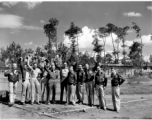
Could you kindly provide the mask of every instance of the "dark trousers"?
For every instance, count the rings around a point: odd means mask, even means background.
[[[52,80],[49,80],[47,86],[47,102],[50,102],[51,91],[52,93],[52,101],[55,101],[56,93],[56,81]]]
[[[89,105],[93,105],[94,103],[94,85],[93,81],[90,81],[85,83],[86,87],[86,91],[88,99],[88,103]]]
[[[64,88],[66,93],[67,93],[67,82],[66,81],[63,81],[63,82],[62,81],[60,85],[61,85],[60,102],[63,102]],[[66,96],[66,100],[67,100],[67,96]],[[65,94],[65,95],[67,95]]]

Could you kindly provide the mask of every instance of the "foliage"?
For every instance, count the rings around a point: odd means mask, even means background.
[[[69,36],[69,38],[71,41],[71,49],[72,53],[76,54],[77,49],[78,45],[78,41],[76,43],[76,37],[77,39],[78,40],[78,34],[82,33],[82,32],[81,28],[80,28],[73,23],[75,22],[71,22],[70,28],[66,31],[65,30],[65,35]],[[79,52],[79,51],[78,50],[78,52]]]
[[[15,43],[16,42],[12,42],[9,46],[7,46],[6,50],[3,48],[1,48],[1,60],[4,61],[7,59],[9,59],[10,63],[15,62],[17,62],[20,56],[21,57],[23,53],[23,50],[20,45]]]
[[[70,49],[67,47],[66,47],[62,42],[58,45],[57,54],[62,58],[63,62],[67,62],[70,56],[69,55]]]
[[[141,43],[137,42],[134,42],[132,46],[129,47],[130,50],[129,55],[130,58],[134,66],[140,66],[142,61],[144,60],[142,59],[141,61],[140,57],[141,59]]]
[[[113,62],[112,55],[109,53],[108,52],[105,56],[106,64],[111,64]]]
[[[49,21],[49,23],[44,25],[44,32],[48,38],[49,39],[48,43],[44,46],[45,50],[49,51],[48,52],[48,57],[49,59],[53,57],[55,57],[55,52],[52,50],[53,44],[57,42],[57,26],[59,23],[59,21],[55,18],[51,18]]]

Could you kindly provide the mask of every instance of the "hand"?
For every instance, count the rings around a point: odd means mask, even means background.
[[[13,75],[13,73],[10,73],[10,75]]]

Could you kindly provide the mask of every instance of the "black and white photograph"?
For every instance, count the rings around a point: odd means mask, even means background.
[[[0,119],[152,119],[152,1],[38,1],[0,1]]]

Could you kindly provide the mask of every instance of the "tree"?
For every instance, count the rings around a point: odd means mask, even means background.
[[[51,18],[49,21],[49,23],[44,25],[44,32],[48,38],[49,40],[47,44],[46,46],[45,44],[45,49],[48,50],[48,54],[49,54],[48,58],[50,59],[50,58],[54,57],[54,51],[52,49],[53,43],[56,43],[57,41],[57,26],[59,23],[59,21],[55,18]]]
[[[105,51],[106,37],[108,36],[107,29],[106,27],[100,27],[99,30],[99,37],[102,38],[103,42],[104,56],[104,68],[105,66]]]
[[[138,67],[142,64],[140,63],[144,60],[142,58],[142,61],[141,61],[140,57],[141,59],[141,43],[137,42],[135,42],[132,44],[133,45],[129,47],[130,51],[128,56],[129,56],[134,66],[138,66]]]
[[[94,46],[93,50],[96,54],[97,52],[97,57],[96,58],[97,62],[101,62],[101,58],[100,60],[101,56],[101,52],[103,51],[103,45],[99,44],[98,33],[99,32],[95,31],[95,35],[93,35],[94,41],[92,43]]]
[[[112,57],[113,56],[109,53],[108,52],[105,56],[105,59],[107,64],[111,64],[113,60]]]
[[[26,53],[33,54],[34,52],[30,47],[29,49],[25,49],[24,52]]]
[[[150,55],[149,60],[152,64],[152,55]]]
[[[142,52],[143,46],[141,34],[141,30],[138,25],[134,22],[132,22],[132,26],[133,24],[132,29],[134,29],[136,33],[136,37],[140,39],[141,39],[141,47],[140,45],[141,49],[141,56],[140,61],[141,59],[140,65],[141,71],[142,73],[142,63],[143,59],[142,61],[143,57]]]
[[[8,45],[5,51],[5,49],[1,49],[2,60],[5,61],[7,59],[11,62],[9,63],[17,62],[20,56],[21,57],[23,53],[23,50],[20,45],[15,43],[16,42],[12,42],[9,46]]]
[[[69,58],[69,54],[68,54],[70,49],[67,47],[61,42],[58,46],[57,53],[59,56],[60,57],[62,57],[60,58],[64,61],[62,62],[67,62]]]
[[[65,35],[69,36],[69,38],[71,42],[71,59],[73,60],[77,60],[72,58],[75,57],[77,56],[76,53],[78,47],[78,56],[79,54],[78,40],[78,35],[82,32],[81,28],[80,28],[77,26],[75,26],[74,22],[71,22],[70,28],[66,31],[65,30]],[[76,39],[77,37],[77,41],[76,43]]]
[[[116,26],[111,23],[109,23],[106,25],[108,29],[107,28],[107,33],[111,36],[112,40],[113,48],[113,53],[115,57],[116,60],[116,51],[113,38],[112,33],[116,33],[115,32],[117,28]]]

